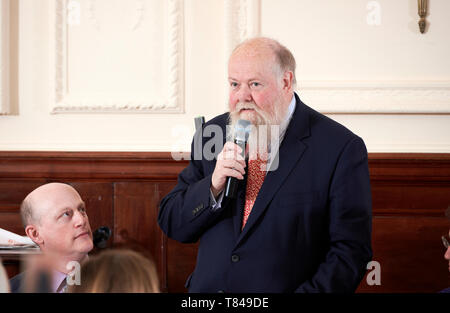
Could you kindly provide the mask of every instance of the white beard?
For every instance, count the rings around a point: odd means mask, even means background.
[[[287,109],[283,107],[281,103],[275,103],[273,115],[259,108],[253,103],[241,102],[236,105],[236,109],[230,112],[229,121],[227,132],[227,141],[233,141],[235,134],[235,127],[239,119],[248,119],[252,124],[252,129],[248,139],[247,152],[249,156],[249,159],[255,159],[258,154],[262,157],[266,156],[269,148],[275,146],[279,147],[279,141],[280,125],[286,115]],[[250,119],[245,116],[251,112],[239,113],[242,108],[249,109],[253,109],[253,115]]]

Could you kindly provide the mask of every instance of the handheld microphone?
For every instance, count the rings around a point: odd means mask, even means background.
[[[246,143],[247,143],[249,135],[251,131],[251,124],[248,120],[239,119],[235,127],[234,134],[235,134],[234,139],[234,143],[238,145],[242,150],[241,155],[245,158]],[[237,195],[238,180],[234,177],[228,177],[226,183],[224,196],[228,198],[235,199]]]
[[[110,237],[112,232],[110,228],[106,226],[102,226],[94,231],[93,234],[93,240],[94,246],[101,249],[105,248]]]
[[[194,118],[195,128],[196,130],[200,129],[205,122],[205,120],[204,116],[199,116]]]

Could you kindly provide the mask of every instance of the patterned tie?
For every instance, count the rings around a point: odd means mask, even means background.
[[[246,190],[244,211],[242,225],[242,229],[243,229],[247,221],[257,196],[265,178],[266,174],[267,158],[260,159],[258,155],[258,158],[249,160],[248,169],[248,176]]]

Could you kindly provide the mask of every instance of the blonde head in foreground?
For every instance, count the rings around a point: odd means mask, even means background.
[[[81,280],[80,285],[71,286],[70,292],[79,293],[156,293],[160,292],[156,268],[152,261],[140,254],[131,250],[121,249],[116,250],[107,250],[95,256],[88,258],[90,259],[81,266]]]

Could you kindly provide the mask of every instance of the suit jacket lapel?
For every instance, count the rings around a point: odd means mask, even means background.
[[[269,171],[259,192],[248,220],[236,243],[237,246],[252,228],[268,207],[270,202],[294,167],[300,159],[307,147],[300,139],[309,136],[309,115],[304,104],[300,100],[296,94],[296,109],[286,132],[284,139],[279,149],[279,162],[277,170]],[[240,209],[241,215],[239,219],[239,230],[241,226],[243,203]],[[245,187],[244,189],[244,199],[245,197]],[[235,231],[236,233],[236,224]]]
[[[233,213],[233,217],[234,233],[235,237],[233,237],[237,240],[241,234],[241,230],[243,215],[243,211],[245,204],[245,196],[247,175],[245,175],[243,180],[240,184],[238,191],[236,202],[236,203],[237,204],[232,207]]]

